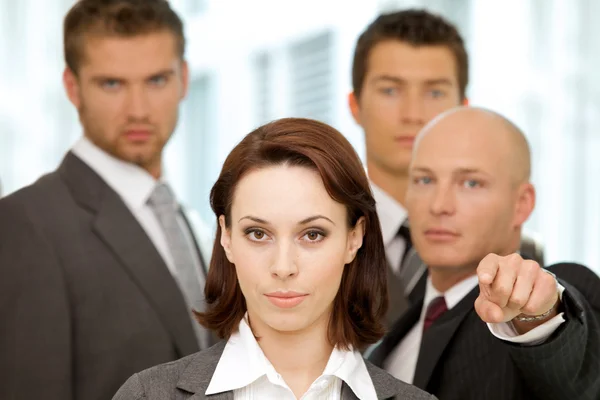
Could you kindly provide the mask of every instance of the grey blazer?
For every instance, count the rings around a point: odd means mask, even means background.
[[[203,399],[218,400],[233,400],[234,396],[232,391],[225,392],[206,396],[205,393],[224,349],[226,341],[222,341],[210,348],[179,360],[151,368],[134,375],[123,385],[113,398],[113,400],[197,400]],[[398,380],[369,362],[365,361],[369,373],[374,384],[378,399],[415,400],[435,400],[435,397],[413,386]],[[341,400],[357,400],[356,396],[347,385],[343,383]],[[359,399],[363,400],[376,400],[374,399]]]
[[[34,184],[0,200],[0,399],[91,400],[108,400],[132,374],[147,368],[192,354],[199,350],[188,309],[176,282],[150,239],[118,195],[92,170],[73,154],[68,154],[58,170],[43,177]]]

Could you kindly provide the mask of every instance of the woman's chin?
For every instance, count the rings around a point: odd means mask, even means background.
[[[270,318],[264,322],[273,330],[282,333],[291,333],[303,330],[307,327],[304,317],[303,319],[300,315],[292,315],[285,313],[288,315],[275,315]]]

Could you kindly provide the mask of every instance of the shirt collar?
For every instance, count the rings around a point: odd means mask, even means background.
[[[147,171],[136,165],[116,158],[101,149],[84,136],[80,140],[76,142],[71,151],[101,177],[123,200],[131,209],[138,209],[144,206],[146,202],[157,182]]]
[[[444,296],[448,310],[452,309],[454,307],[469,293],[478,285],[478,279],[477,275],[472,275],[453,286],[444,293],[440,293],[432,284],[430,275],[428,276],[423,307],[425,310],[432,300],[439,296]]]
[[[376,209],[380,222],[384,244],[387,246],[392,240],[394,240],[400,227],[407,218],[407,212],[405,208],[387,193],[371,181],[371,187],[376,203]]]
[[[238,331],[231,335],[225,347],[205,394],[210,395],[230,391],[248,386],[263,376],[277,373],[262,351],[244,317],[240,322]],[[335,376],[345,382],[359,398],[376,398],[376,393],[371,379],[361,354],[357,351],[344,351],[334,348],[322,376]]]
[[[334,348],[327,365],[323,373],[324,377],[328,375],[337,377],[347,384],[354,393],[358,399],[369,399],[377,397],[374,386],[361,354],[357,351],[344,351]]]

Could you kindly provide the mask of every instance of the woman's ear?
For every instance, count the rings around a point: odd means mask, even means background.
[[[348,241],[347,252],[345,262],[347,264],[351,263],[355,258],[358,251],[362,246],[365,233],[365,220],[364,216],[359,218],[359,219],[353,228],[349,231],[348,236]]]
[[[223,248],[227,258],[232,263],[234,263],[233,256],[231,249],[231,231],[227,228],[224,215],[219,216],[219,224],[221,232],[220,243]]]

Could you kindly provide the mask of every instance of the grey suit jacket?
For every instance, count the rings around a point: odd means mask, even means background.
[[[113,400],[196,400],[206,399],[215,400],[234,400],[233,392],[231,391],[206,396],[205,393],[224,349],[226,341],[221,341],[211,348],[177,361],[157,366],[134,375],[123,385],[113,398]],[[366,365],[374,385],[378,399],[427,400],[435,400],[435,397],[413,386],[398,380],[366,360]],[[347,385],[343,383],[341,400],[357,400],[356,396]]]
[[[183,357],[199,350],[186,304],[176,282],[146,233],[117,194],[94,172],[76,156],[68,154],[57,171],[43,177],[34,184],[0,200],[0,365],[0,399],[91,400],[105,400],[110,398],[129,376],[146,368]]]

